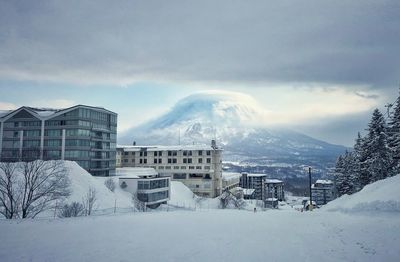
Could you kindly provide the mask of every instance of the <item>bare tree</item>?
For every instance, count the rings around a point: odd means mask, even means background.
[[[5,218],[10,219],[18,216],[19,201],[18,200],[17,180],[16,173],[17,165],[14,163],[6,163],[2,162],[0,165],[0,212]]]
[[[73,202],[70,204],[65,204],[58,215],[58,217],[62,218],[69,217],[74,217],[81,216],[84,214],[85,208],[82,203],[77,202]]]
[[[245,207],[246,203],[243,199],[237,197],[228,190],[224,190],[222,194],[221,194],[219,198],[220,200],[220,208],[224,209],[230,206],[233,206],[238,209],[242,209]]]
[[[97,193],[95,188],[91,187],[89,187],[87,194],[84,196],[83,201],[83,206],[85,207],[86,215],[90,216],[91,215],[96,203],[97,199]]]
[[[109,178],[105,180],[104,184],[111,192],[115,192],[114,191],[116,187],[116,185],[113,179],[111,178]]]
[[[146,203],[140,200],[137,196],[137,194],[133,193],[132,194],[132,202],[134,205],[134,209],[135,207],[138,211],[145,212],[146,210]]]
[[[62,161],[47,161],[37,160],[35,161],[18,163],[22,177],[18,182],[20,191],[22,191],[17,194],[21,194],[20,201],[20,205],[21,213],[20,217],[25,218],[33,218],[40,213],[46,210],[53,208],[55,202],[65,200],[71,193],[69,188],[70,182],[66,172],[66,170]]]

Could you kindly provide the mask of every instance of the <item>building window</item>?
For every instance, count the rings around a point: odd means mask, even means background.
[[[199,158],[198,161],[199,164],[202,164],[203,163],[203,159],[201,158]]]
[[[187,163],[187,158],[183,158],[183,163]]]
[[[179,166],[174,166],[174,169],[179,169]]]
[[[182,174],[173,174],[173,179],[186,179],[186,174],[184,173]]]
[[[144,164],[147,164],[147,159],[144,159]]]
[[[202,156],[203,151],[201,150],[199,150],[198,153],[199,156]]]
[[[156,163],[158,162],[156,158],[154,160],[154,164],[158,164]]]
[[[207,156],[210,156],[211,155],[211,151],[209,150],[207,150],[206,153]]]
[[[182,166],[179,168],[183,169],[186,169],[186,166]]]
[[[177,159],[175,157],[173,160],[173,163],[177,163]]]
[[[162,151],[159,151],[158,153],[158,157],[159,155],[161,158],[162,155]]]
[[[193,166],[189,166],[189,169],[195,169],[195,167]]]
[[[159,165],[160,164],[162,163],[162,159],[160,157],[158,160]]]
[[[207,158],[206,161],[208,164],[211,163],[211,158]]]
[[[142,164],[143,163],[143,159],[140,159],[140,162],[138,163]]]
[[[157,153],[159,152],[155,151],[154,154],[154,156],[157,156]]]
[[[170,158],[168,158],[168,163],[171,164],[172,163],[172,159]]]
[[[196,166],[197,171],[198,170],[201,170],[203,168],[200,166]]]
[[[192,163],[192,158],[188,158],[188,162],[189,164]]]

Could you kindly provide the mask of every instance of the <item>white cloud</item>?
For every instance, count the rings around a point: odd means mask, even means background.
[[[4,102],[0,102],[0,110],[13,110],[18,108],[18,106],[12,103]]]

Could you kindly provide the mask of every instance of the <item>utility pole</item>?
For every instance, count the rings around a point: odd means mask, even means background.
[[[312,184],[311,177],[312,179],[311,174],[311,167],[308,168],[309,176],[309,188],[310,200],[309,211],[312,211],[313,207],[312,200],[312,189],[311,191]]]

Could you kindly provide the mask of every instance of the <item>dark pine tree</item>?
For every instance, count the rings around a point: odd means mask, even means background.
[[[393,113],[390,117],[388,123],[388,145],[390,152],[392,156],[390,167],[390,174],[388,175],[395,175],[400,174],[400,94],[395,104]]]
[[[385,120],[381,112],[376,108],[373,113],[372,118],[368,126],[368,133],[365,139],[364,150],[364,154],[365,158],[363,162],[361,162],[361,171],[366,174],[365,180],[367,180],[362,182],[368,184],[387,177],[389,173],[391,160],[391,156],[390,151],[387,144],[387,140],[386,125]]]

